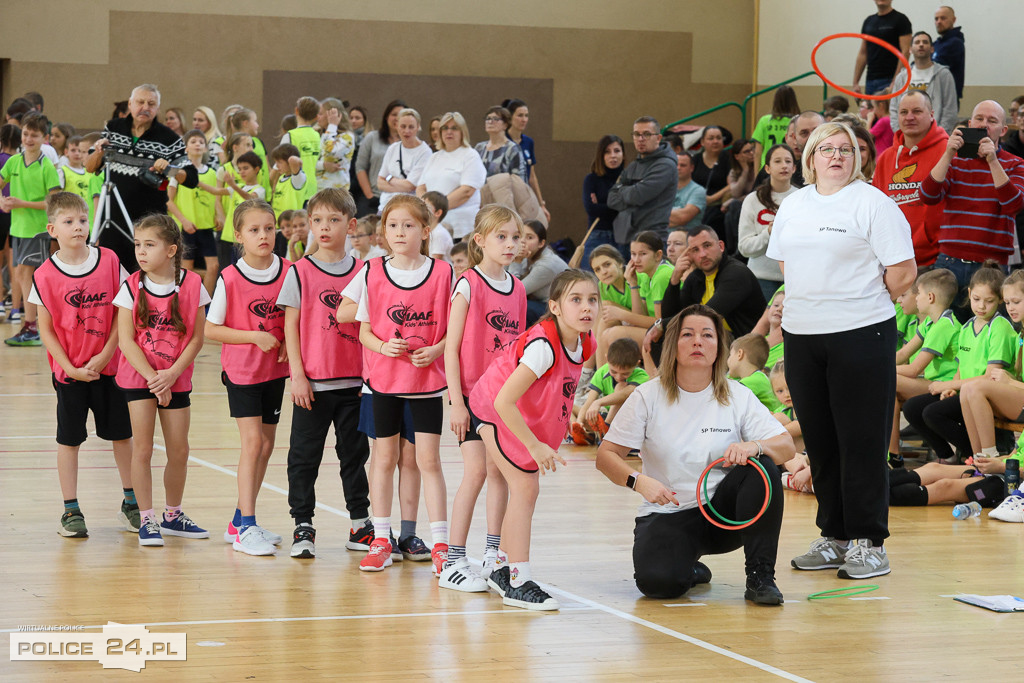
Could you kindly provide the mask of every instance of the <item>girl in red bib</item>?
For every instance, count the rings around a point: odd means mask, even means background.
[[[518,254],[524,228],[519,214],[503,206],[492,204],[481,209],[476,216],[474,233],[470,236],[468,255],[474,265],[459,278],[452,296],[445,353],[445,367],[451,401],[451,427],[458,438],[464,461],[463,479],[453,502],[449,554],[439,580],[439,586],[467,592],[483,592],[487,590],[486,578],[473,573],[466,558],[466,542],[475,504],[486,479],[487,485],[487,542],[484,555],[484,573],[488,575],[496,562],[502,523],[508,496],[507,486],[495,462],[488,459],[483,442],[471,425],[468,397],[481,376],[518,337],[526,326],[526,296],[523,284],[504,270]]]
[[[391,511],[393,499],[393,476],[399,457],[399,444],[404,400],[410,401],[415,437],[416,460],[421,473],[433,541],[432,557],[435,575],[439,574],[447,554],[447,494],[438,452],[443,414],[441,397],[447,387],[441,356],[444,351],[453,274],[450,264],[427,256],[429,240],[429,212],[423,201],[413,195],[399,195],[389,201],[382,214],[383,233],[394,255],[388,259],[370,259],[360,274],[365,278],[365,292],[358,304],[356,320],[360,322],[360,341],[369,352],[364,354],[367,383],[373,393],[373,409],[376,440],[370,475],[374,536],[367,557],[359,564],[362,571],[380,571],[391,564]]]
[[[551,285],[548,313],[506,350],[484,373],[470,394],[470,410],[482,423],[478,428],[491,459],[495,461],[508,484],[509,500],[502,526],[501,545],[507,556],[499,552],[498,567],[491,572],[487,581],[503,598],[503,604],[536,610],[554,610],[560,607],[556,601],[531,580],[529,565],[530,530],[539,486],[539,473],[556,470],[556,462],[566,465],[556,450],[567,433],[573,400],[583,364],[591,354],[593,342],[589,333],[601,309],[597,280],[592,274],[576,270],[567,270],[558,275]]]
[[[252,555],[273,555],[282,538],[256,525],[255,504],[273,449],[281,410],[285,380],[289,369],[284,338],[284,311],[275,305],[290,262],[275,255],[275,216],[271,206],[261,199],[248,199],[234,210],[232,227],[236,242],[244,249],[241,259],[220,273],[205,326],[206,336],[222,343],[221,360],[231,416],[236,419],[241,436],[241,451],[238,468],[238,500],[233,519],[228,523],[224,538],[235,550]]]
[[[140,546],[163,546],[163,534],[191,538],[206,538],[210,535],[180,510],[187,471],[191,379],[194,360],[203,344],[204,307],[210,300],[199,275],[182,269],[182,237],[178,226],[167,215],[148,215],[134,227],[135,254],[141,268],[123,284],[113,303],[120,309],[118,316],[119,345],[123,353],[114,382],[124,391],[128,402],[133,434],[132,479],[142,519],[139,534]],[[167,507],[159,523],[153,509],[151,464],[155,423],[158,410],[166,448],[167,464],[163,474]]]

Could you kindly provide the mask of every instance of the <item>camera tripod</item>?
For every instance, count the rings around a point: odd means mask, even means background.
[[[98,244],[101,235],[107,228],[112,228],[118,231],[130,241],[134,241],[132,222],[118,190],[107,174],[100,192],[97,210],[91,235],[90,244],[94,246]],[[115,199],[124,221],[124,227],[112,219],[111,196]]]

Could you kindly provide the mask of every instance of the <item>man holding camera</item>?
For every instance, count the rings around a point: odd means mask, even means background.
[[[999,147],[999,141],[1007,131],[1005,110],[996,101],[986,100],[974,107],[968,129],[956,128],[949,137],[945,152],[922,183],[920,193],[924,204],[935,204],[945,199],[945,212],[938,239],[940,252],[935,263],[936,267],[949,269],[954,273],[961,288],[966,287],[972,275],[986,259],[994,259],[1003,266],[1014,252],[1015,216],[1024,206],[1024,160],[1014,156]]]
[[[103,132],[103,138],[98,142],[86,162],[86,170],[95,173],[106,164],[110,179],[119,192],[129,217],[133,222],[148,214],[167,213],[167,170],[172,162],[184,156],[185,150],[183,141],[176,133],[156,120],[160,103],[160,94],[156,86],[144,83],[134,89],[129,100],[129,116],[108,121]],[[122,225],[124,221],[115,199],[111,198],[110,218],[122,229],[108,228],[100,236],[100,245],[110,248],[117,254],[123,266],[130,271],[137,270],[133,241],[127,237],[131,232],[131,226]],[[193,165],[176,171],[178,181],[183,186],[193,188],[198,185],[198,176]]]

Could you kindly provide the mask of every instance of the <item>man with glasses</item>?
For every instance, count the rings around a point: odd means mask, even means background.
[[[642,116],[633,123],[632,141],[637,152],[637,158],[625,168],[608,194],[607,206],[620,212],[613,224],[614,239],[627,260],[629,241],[642,231],[651,230],[662,235],[666,233],[678,183],[677,156],[662,139],[657,120],[649,116]]]
[[[999,103],[987,99],[974,108],[969,124],[969,129],[983,129],[984,137],[965,154],[964,129],[957,128],[949,137],[945,151],[921,185],[921,195],[925,204],[934,204],[945,200],[945,213],[938,239],[940,253],[935,264],[954,272],[960,288],[965,288],[973,274],[986,259],[994,259],[1005,267],[1010,256],[1014,254],[1015,215],[1024,208],[1024,161],[999,147],[999,142],[1007,131],[1005,111]],[[957,308],[958,317],[964,313]]]
[[[1015,112],[1015,116],[1016,130],[1010,130],[1002,141],[1002,146],[1004,150],[1018,157],[1024,158],[1024,106]]]

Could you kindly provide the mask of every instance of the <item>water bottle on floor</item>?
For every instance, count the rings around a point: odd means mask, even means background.
[[[1004,480],[1006,488],[1006,496],[1014,495],[1015,490],[1019,489],[1020,481],[1020,474],[1019,461],[1012,459],[1008,459],[1005,464]]]
[[[972,502],[965,504],[958,504],[953,508],[952,513],[954,519],[961,520],[965,520],[974,517],[980,516],[982,511],[982,506],[977,502],[972,501]]]

